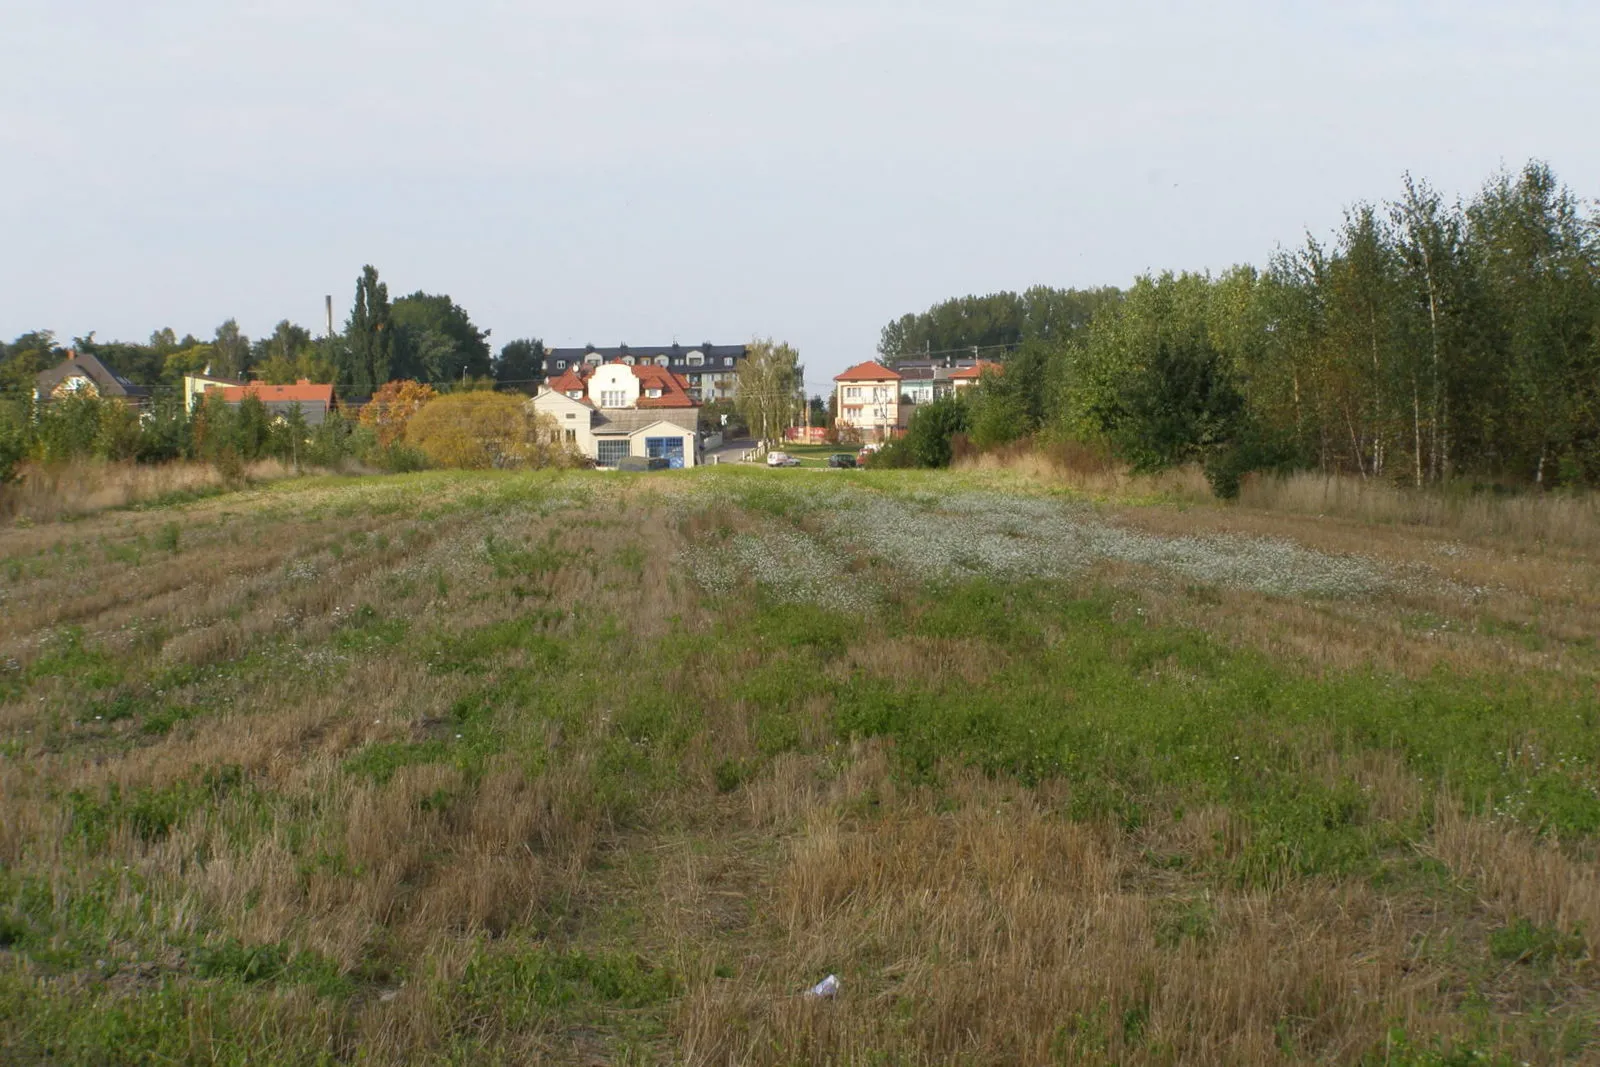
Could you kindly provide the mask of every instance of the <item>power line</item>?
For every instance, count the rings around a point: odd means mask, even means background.
[[[910,353],[902,352],[892,355],[885,354],[883,358],[893,361],[897,361],[920,358],[924,359],[936,356],[963,354],[973,354],[984,351],[991,351],[999,349],[1009,351],[1021,346],[1022,341],[976,346],[971,345],[943,350],[915,352]]]

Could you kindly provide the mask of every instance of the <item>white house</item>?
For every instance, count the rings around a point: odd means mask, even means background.
[[[594,366],[570,367],[546,383],[530,402],[536,412],[553,418],[562,440],[601,467],[612,467],[625,456],[665,458],[672,468],[692,467],[698,463],[698,405],[689,395],[684,380],[662,367],[652,364],[628,364],[618,361]]]

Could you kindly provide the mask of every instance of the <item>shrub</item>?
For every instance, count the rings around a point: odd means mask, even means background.
[[[407,443],[420,450],[436,466],[466,469],[501,469],[565,464],[570,454],[556,442],[560,430],[551,419],[534,414],[523,396],[496,392],[472,391],[450,394],[429,402],[412,417],[406,433]]]
[[[926,468],[943,468],[949,466],[952,458],[952,439],[958,434],[964,433],[968,426],[968,410],[963,400],[954,396],[943,398],[918,409],[912,419],[904,439],[915,466]]]
[[[404,438],[408,424],[425,405],[437,398],[437,392],[429,385],[410,380],[386,382],[361,410],[359,418],[362,425],[373,429],[380,447],[389,448]]]

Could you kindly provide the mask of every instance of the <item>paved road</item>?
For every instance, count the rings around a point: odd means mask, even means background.
[[[715,463],[726,464],[739,462],[746,451],[755,447],[756,442],[751,438],[725,442],[720,448],[707,451],[704,457],[704,463],[709,465]]]

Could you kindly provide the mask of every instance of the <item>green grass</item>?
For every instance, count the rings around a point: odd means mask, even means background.
[[[111,520],[44,552],[8,556],[6,591],[30,610],[29,590],[74,568],[140,578],[225,557],[263,562],[206,616],[128,627],[134,607],[13,635],[0,773],[34,817],[0,846],[0,1061],[24,1063],[671,1062],[702,1002],[719,1006],[712,1030],[752,1062],[846,1061],[874,1035],[882,1062],[959,1059],[961,1036],[942,1046],[938,1001],[984,965],[940,945],[942,915],[909,920],[841,888],[815,925],[791,927],[791,867],[820,841],[891,834],[903,821],[993,819],[998,833],[1021,810],[1114,845],[1127,864],[1113,890],[1142,902],[1126,952],[1148,961],[1134,985],[1064,1012],[1018,1009],[1035,1047],[1103,1062],[1175,1062],[1184,1050],[1161,985],[1165,972],[1240,949],[1241,913],[1270,916],[1288,936],[1313,938],[1369,896],[1409,923],[1406,964],[1431,977],[1409,991],[1442,1034],[1362,1011],[1401,1011],[1393,985],[1263,1023],[1284,1060],[1417,1064],[1492,1063],[1591,1055],[1592,967],[1585,930],[1487,902],[1488,888],[1434,856],[1431,839],[1445,805],[1583,865],[1600,852],[1600,716],[1581,647],[1555,668],[1522,658],[1401,673],[1371,661],[1313,668],[1192,620],[1225,610],[1271,611],[1288,598],[1240,603],[1199,578],[1086,571],[1070,579],[946,577],[880,559],[825,523],[838,485],[920,506],[985,482],[918,472],[868,472],[844,481],[728,469],[623,484],[602,476],[426,474],[365,480],[311,479]],[[649,545],[726,545],[749,530],[805,534],[849,562],[841,581],[875,582],[881,594],[856,611],[836,611],[751,580],[715,595],[695,586],[684,554],[656,560]],[[1464,609],[1388,592],[1321,605],[1330,626],[1392,620],[1396,641],[1486,640],[1530,657],[1577,646],[1493,600]],[[830,968],[844,974],[848,996],[824,1006],[792,1000]],[[241,637],[190,663],[173,650],[206,627]],[[980,1012],[963,1020],[981,1063],[1006,1059]],[[204,887],[278,864],[224,908]],[[392,820],[364,844],[350,821],[355,797]],[[1317,918],[1278,913],[1324,892],[1339,903]],[[1400,800],[1374,792],[1372,762],[1396,768]],[[1194,614],[1146,612],[1139,581]],[[162,605],[210,604],[214,586],[197,581]],[[287,899],[299,913],[264,935],[257,920]],[[1009,872],[966,870],[963,876],[1002,887]],[[817,462],[845,448],[796,447]]]

